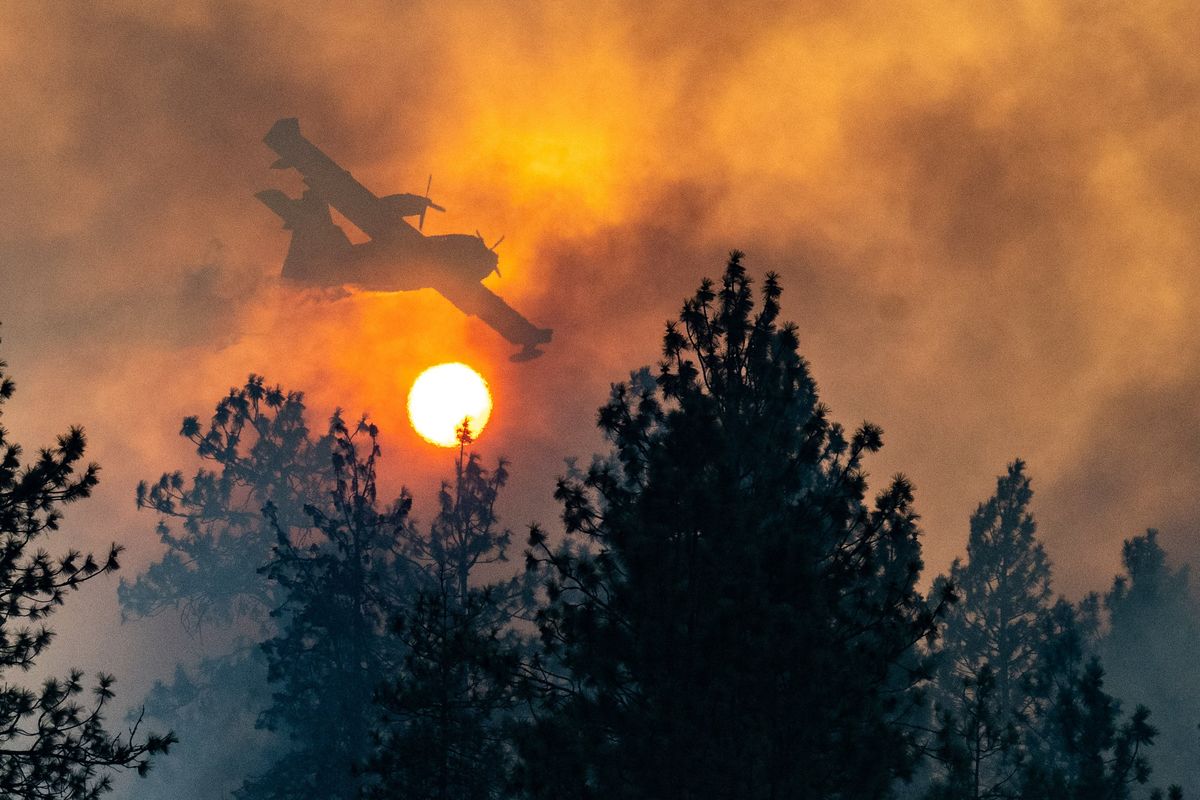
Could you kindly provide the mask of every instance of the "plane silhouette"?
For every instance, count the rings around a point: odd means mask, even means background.
[[[512,343],[523,346],[511,359],[520,362],[543,354],[536,346],[550,342],[552,330],[537,327],[479,282],[498,268],[497,243],[488,247],[480,235],[458,234],[427,236],[421,232],[427,209],[445,211],[426,195],[400,194],[378,197],[302,135],[296,117],[278,120],[262,140],[280,157],[271,168],[296,168],[308,187],[298,199],[273,188],[254,195],[285,221],[284,228],[292,231],[292,240],[282,268],[282,277],[311,285],[340,287],[346,285],[373,291],[406,291],[432,287],[464,313],[478,317]],[[330,215],[330,205],[370,237],[368,242],[353,245]],[[404,218],[420,217],[416,228]]]

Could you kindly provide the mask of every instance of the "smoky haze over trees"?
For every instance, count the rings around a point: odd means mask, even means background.
[[[1169,780],[1183,784],[1189,796],[1200,796],[1200,622],[1200,608],[1187,566],[1172,568],[1154,530],[1125,541],[1122,551],[1123,573],[1114,578],[1111,589],[1102,596],[1110,626],[1096,648],[1108,672],[1109,684],[1116,695],[1146,703],[1153,711],[1153,722],[1161,732],[1153,759],[1155,770]]]
[[[662,363],[615,384],[596,418],[609,446],[584,471],[571,466],[555,488],[563,526],[530,525],[522,564],[506,568],[513,537],[495,512],[510,470],[503,458],[487,467],[464,424],[452,472],[430,508],[408,494],[379,497],[380,433],[368,418],[348,425],[339,411],[319,435],[310,428],[302,396],[254,376],[220,400],[208,424],[189,416],[180,429],[204,464],[191,478],[176,470],[138,488],[137,504],[158,516],[162,558],[119,590],[128,620],[167,612],[206,644],[211,655],[199,665],[183,665],[147,697],[147,715],[178,732],[181,742],[136,789],[138,797],[498,799],[502,798],[924,798],[928,800],[1177,797],[1195,762],[1195,706],[1171,700],[1174,689],[1194,698],[1195,603],[1186,568],[1171,566],[1153,532],[1126,542],[1123,573],[1106,592],[1074,602],[1054,596],[1052,565],[1038,538],[1032,480],[1023,461],[1012,462],[968,521],[965,556],[926,589],[916,491],[903,475],[869,485],[867,470],[884,437],[870,422],[846,430],[821,402],[794,325],[781,323],[782,285],[773,274],[756,287],[735,251],[718,282],[705,280],[665,331]],[[95,474],[75,474],[83,438],[74,432],[26,473],[9,456],[0,483],[27,510],[2,517],[16,566],[52,606],[65,590],[112,567],[78,556],[21,562],[23,544],[53,527],[57,505],[86,495]],[[1,776],[20,766],[104,793],[106,768],[137,765],[169,744],[170,738],[112,738],[80,708],[57,720],[91,732],[68,747],[0,754]],[[75,681],[24,700],[16,714],[72,700]],[[4,641],[32,656],[47,640],[5,621]],[[35,797],[89,796],[63,782]]]
[[[267,658],[261,643],[279,632],[280,621],[271,614],[283,603],[284,590],[278,581],[265,580],[258,570],[269,563],[277,537],[274,528],[288,528],[301,537],[312,523],[304,511],[305,502],[321,503],[332,481],[332,437],[310,436],[301,395],[269,388],[261,377],[255,376],[220,400],[206,429],[195,416],[184,419],[180,434],[194,444],[203,465],[189,481],[180,470],[162,474],[158,481],[137,486],[137,505],[158,512],[157,534],[167,550],[161,559],[133,581],[120,583],[119,596],[124,614],[131,619],[174,611],[191,636],[206,636],[208,657],[195,668],[178,667],[171,681],[159,683],[147,699],[147,712],[154,719],[171,720],[182,734],[181,757],[164,762],[163,769],[150,777],[151,791],[171,794],[188,792],[192,785],[234,789],[245,775],[262,770],[284,751],[283,737],[257,724],[270,698]],[[262,513],[268,502],[274,511],[270,525]]]

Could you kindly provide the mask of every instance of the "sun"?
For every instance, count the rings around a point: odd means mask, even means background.
[[[408,396],[408,409],[410,420],[417,433],[430,443],[445,447],[452,447],[458,444],[457,431],[464,419],[468,419],[472,436],[477,437],[488,421],[492,407],[492,400],[488,385],[479,373],[463,363],[444,363],[424,370],[414,382]]]

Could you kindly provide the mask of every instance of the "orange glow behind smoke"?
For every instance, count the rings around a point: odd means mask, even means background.
[[[1192,4],[1015,3],[846,4],[544,3],[359,3],[355,13],[304,3],[282,14],[265,3],[200,4],[179,15],[125,0],[120,13],[9,4],[0,14],[0,65],[11,68],[0,127],[0,164],[18,190],[0,198],[15,245],[0,241],[5,283],[35,293],[0,292],[8,355],[54,318],[49,298],[70,297],[83,309],[114,309],[47,327],[46,345],[7,356],[30,387],[89,400],[64,416],[89,423],[98,449],[146,426],[146,398],[164,381],[172,391],[153,428],[174,431],[178,415],[204,413],[225,388],[253,372],[305,394],[314,422],[339,406],[351,417],[364,412],[385,432],[389,473],[411,484],[445,469],[445,452],[424,446],[407,422],[403,397],[425,365],[468,361],[511,399],[494,410],[487,446],[515,457],[533,486],[550,459],[591,450],[592,415],[609,382],[654,359],[662,321],[731,248],[747,249],[752,274],[778,269],[785,287],[784,316],[802,323],[805,349],[837,418],[880,421],[890,433],[875,474],[903,468],[920,484],[929,564],[946,564],[960,546],[964,498],[979,498],[1000,465],[1020,453],[1040,476],[1063,475],[1061,487],[1047,487],[1045,530],[1082,514],[1109,533],[1102,573],[1112,572],[1122,537],[1189,493],[1191,465],[1159,490],[1107,491],[1112,508],[1075,499],[1076,472],[1111,462],[1110,451],[1199,464],[1172,431],[1190,413],[1200,341],[1188,312],[1200,303],[1195,214],[1200,158],[1187,144],[1200,129],[1196,60],[1189,57],[1200,26]],[[395,293],[305,291],[276,282],[291,234],[252,194],[274,185],[294,196],[304,188],[292,170],[274,171],[261,135],[282,114],[299,116],[304,134],[376,194],[425,191],[448,211],[427,216],[424,234],[480,233],[499,246],[500,272],[484,283],[535,324],[556,329],[543,359],[513,366],[511,344],[431,290]],[[1160,425],[1161,440],[1135,436],[1157,391],[1182,410]],[[170,439],[136,445],[151,470],[176,463]],[[1096,560],[1064,535],[1057,558]],[[97,376],[88,396],[67,390],[80,373]],[[43,356],[73,352],[75,371]],[[1113,441],[1091,452],[1097,429]]]

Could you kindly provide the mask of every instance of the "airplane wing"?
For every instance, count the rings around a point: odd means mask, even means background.
[[[476,316],[514,344],[522,345],[524,349],[513,356],[511,360],[520,361],[533,359],[542,353],[536,346],[550,342],[553,330],[538,328],[480,282],[447,280],[439,282],[433,287],[465,314]]]
[[[383,240],[400,236],[421,237],[420,232],[397,215],[391,208],[302,135],[297,118],[286,118],[276,122],[262,140],[281,157],[271,167],[281,169],[296,168],[308,186],[327,203],[335,208],[371,238]]]

